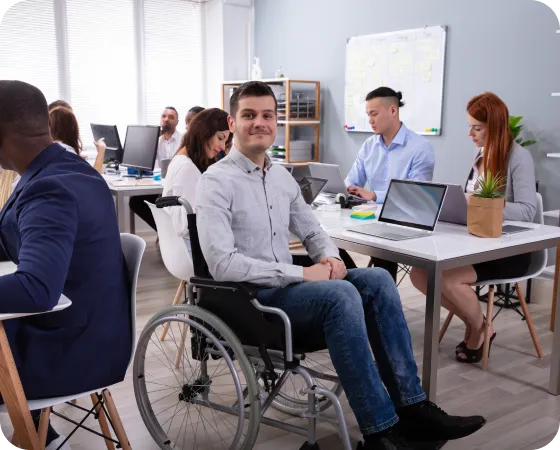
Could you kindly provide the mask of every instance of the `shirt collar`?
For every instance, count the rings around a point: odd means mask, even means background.
[[[261,169],[261,168],[248,158],[244,155],[234,146],[233,146],[230,151],[228,156],[232,161],[244,171],[248,173],[252,173]],[[268,172],[272,166],[272,162],[268,154],[265,152],[265,168]]]
[[[165,142],[169,142],[170,143],[176,140],[180,140],[181,136],[181,134],[177,129],[173,134],[169,140],[166,140],[163,134],[160,137],[161,140]]]

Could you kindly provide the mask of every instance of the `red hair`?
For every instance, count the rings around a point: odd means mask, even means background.
[[[71,146],[76,152],[79,155],[82,149],[82,145],[79,134],[79,128],[77,120],[71,109],[60,106],[51,110],[49,114],[49,120],[51,135],[53,140],[62,142],[67,145]]]
[[[471,98],[467,106],[467,112],[471,117],[485,125],[486,129],[486,137],[484,145],[484,155],[483,159],[485,171],[490,171],[493,176],[498,176],[505,177],[507,173],[507,164],[510,152],[514,141],[509,126],[509,112],[507,106],[497,95],[487,92]]]

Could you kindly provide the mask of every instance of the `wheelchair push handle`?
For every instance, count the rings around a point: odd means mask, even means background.
[[[194,214],[193,210],[191,206],[185,198],[177,196],[167,196],[165,197],[161,197],[156,200],[155,204],[157,208],[162,208],[174,206],[183,206],[187,210],[187,214]]]

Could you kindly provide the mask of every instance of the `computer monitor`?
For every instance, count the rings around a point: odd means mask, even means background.
[[[311,176],[329,180],[323,189],[324,193],[331,194],[346,193],[347,191],[340,169],[338,165],[332,164],[309,162],[308,165]]]
[[[420,181],[404,180],[392,179],[378,221],[420,229],[429,231],[433,231],[439,217],[447,189],[447,185]]]
[[[95,142],[102,138],[103,138],[106,145],[105,160],[109,160],[118,163],[122,163],[123,151],[117,127],[116,125],[106,125],[91,123],[90,125]]]
[[[140,174],[143,170],[148,171],[153,171],[157,154],[158,143],[160,134],[160,126],[151,126],[129,125],[127,130],[124,147],[122,165],[131,168],[138,169]]]
[[[328,180],[319,178],[306,176],[302,178],[299,182],[299,184],[303,198],[307,204],[311,205],[316,198],[324,187]]]

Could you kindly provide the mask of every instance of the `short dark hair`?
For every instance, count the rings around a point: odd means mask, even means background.
[[[175,107],[171,106],[167,106],[163,109],[165,110],[168,109],[173,110],[176,114],[177,119],[179,118],[179,114]]]
[[[4,131],[7,128],[16,133],[26,136],[35,137],[39,134],[44,133],[49,133],[49,113],[46,99],[42,92],[36,87],[25,82],[12,80],[0,80],[0,131]]]
[[[69,103],[64,100],[58,99],[60,100],[56,100],[50,103],[48,106],[49,111],[53,110],[55,108],[60,107],[64,107],[70,110],[72,110],[72,108]]]
[[[388,87],[380,87],[368,93],[366,97],[366,102],[375,98],[394,98],[396,102],[395,102],[398,107],[402,107],[405,106],[405,102],[402,99],[402,92],[397,92],[392,89]]]
[[[230,113],[234,118],[238,108],[239,99],[247,97],[257,97],[270,96],[274,99],[275,105],[275,113],[277,113],[277,100],[272,90],[268,84],[260,81],[250,81],[242,84],[236,89],[230,98]]]
[[[205,110],[205,108],[200,106],[195,106],[191,108],[190,108],[188,112],[189,113],[197,114]]]
[[[223,131],[229,131],[228,114],[224,111],[218,108],[209,108],[199,113],[192,119],[187,132],[183,137],[180,148],[185,147],[188,155],[198,169],[203,173],[211,165],[217,161],[208,159],[205,148],[207,141],[213,137],[216,132]],[[226,147],[233,137],[231,133],[226,142]]]

